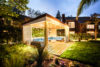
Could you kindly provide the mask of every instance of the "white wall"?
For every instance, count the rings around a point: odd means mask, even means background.
[[[32,29],[31,25],[26,25],[28,26],[23,26],[23,42],[29,44],[31,43],[32,33]]]

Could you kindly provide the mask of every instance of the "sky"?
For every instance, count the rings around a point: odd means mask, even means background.
[[[77,13],[77,9],[79,4],[81,0],[30,0],[29,5],[28,3],[28,7],[34,9],[35,10],[39,10],[40,12],[44,12],[49,14],[53,16],[56,16],[58,10],[59,10],[61,14],[65,14],[67,16],[74,16],[75,17]],[[84,10],[80,16],[89,16],[94,13],[99,13],[100,15],[100,0],[96,3],[91,5],[89,8],[85,9]]]

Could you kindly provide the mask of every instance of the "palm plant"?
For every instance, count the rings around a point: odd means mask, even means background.
[[[37,67],[43,67],[42,64],[44,60],[48,58],[48,56],[49,56],[47,51],[45,51],[45,47],[40,46],[42,45],[37,45],[38,53],[37,60],[36,58],[37,63]]]
[[[49,59],[49,54],[47,50],[46,49],[46,45],[41,45],[41,43],[39,42],[32,42],[31,44],[35,46],[37,50],[37,54],[35,55],[36,57],[36,59],[35,59],[37,63],[37,67],[43,67],[43,64],[42,66],[43,62],[44,61],[47,59]]]
[[[77,18],[78,20],[78,16],[83,12],[84,8],[86,8],[90,6],[92,4],[97,2],[99,0],[81,0],[81,1],[78,8],[77,13]]]

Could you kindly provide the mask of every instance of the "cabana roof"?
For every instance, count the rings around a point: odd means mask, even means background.
[[[68,24],[65,24],[56,18],[46,13],[47,14],[44,14],[40,16],[30,20],[29,21],[24,23],[23,26],[26,25],[30,25],[30,24],[34,27],[44,28],[44,23],[47,22],[51,22],[47,25],[49,25],[49,28],[58,28],[58,27],[62,28],[66,25]]]
[[[46,13],[42,15],[32,19],[24,23],[23,24],[23,25],[28,24],[35,20],[37,20],[44,17],[48,17],[52,18],[52,19],[64,24],[64,23],[59,20],[56,18]]]

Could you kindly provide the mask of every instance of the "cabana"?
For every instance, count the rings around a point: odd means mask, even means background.
[[[54,42],[62,40],[64,40],[64,42],[70,41],[69,40],[69,26],[68,28],[67,24],[65,24],[56,18],[48,14],[43,14],[45,15],[42,15],[25,23],[23,25],[23,42],[29,44],[31,44],[32,41],[35,41],[42,42],[46,45],[48,45],[49,42]],[[61,32],[61,36],[60,34]]]

